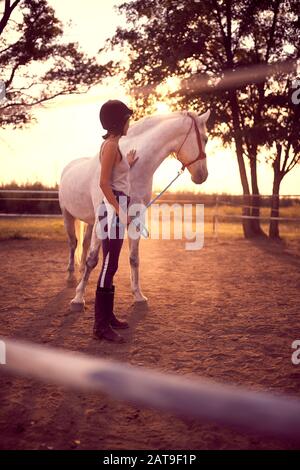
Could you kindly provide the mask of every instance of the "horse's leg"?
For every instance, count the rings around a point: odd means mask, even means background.
[[[90,246],[93,229],[93,225],[88,224],[85,231],[82,247],[82,254],[80,262],[80,270],[79,268],[80,273],[84,273],[85,269],[85,265],[87,257],[88,250]]]
[[[75,219],[66,209],[62,208],[62,212],[63,216],[65,229],[69,238],[69,245],[70,249],[69,256],[69,261],[67,269],[68,273],[67,282],[73,281],[74,277],[75,266],[74,263],[74,256],[77,244],[77,240],[75,230]]]
[[[135,302],[144,302],[148,300],[146,296],[144,296],[142,292],[140,287],[139,276],[139,247],[140,237],[133,239],[128,236],[129,250],[130,254],[129,257],[131,272],[131,288],[133,295],[134,293],[134,298]]]
[[[101,239],[97,237],[96,232],[96,228],[97,222],[95,222],[92,231],[90,248],[88,256],[85,264],[85,268],[83,276],[81,280],[76,289],[76,296],[72,299],[70,307],[72,311],[80,311],[84,310],[85,303],[84,298],[85,289],[91,272],[96,266],[98,262],[99,256],[99,252],[101,245]]]

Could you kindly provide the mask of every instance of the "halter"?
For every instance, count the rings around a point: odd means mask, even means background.
[[[196,121],[195,117],[188,112],[187,111],[187,116],[188,116],[192,119],[191,125],[185,137],[185,138],[177,152],[175,152],[176,156],[177,160],[178,159],[178,155],[181,149],[188,137],[192,129],[193,125],[196,133],[198,148],[199,149],[198,156],[193,161],[186,164],[182,163],[181,172],[183,172],[185,168],[187,168],[194,163],[199,160],[203,160],[207,157],[202,147],[201,139],[199,130]]]

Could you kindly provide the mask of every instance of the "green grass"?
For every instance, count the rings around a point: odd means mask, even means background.
[[[41,218],[14,218],[12,219],[0,219],[0,240],[7,239],[45,239],[66,240],[66,236],[63,219]]]

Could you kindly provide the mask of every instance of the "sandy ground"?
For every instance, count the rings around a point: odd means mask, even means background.
[[[291,363],[291,343],[300,336],[299,326],[300,314],[299,304],[300,272],[299,243],[272,244],[262,241],[255,243],[240,239],[218,241],[207,239],[203,249],[198,251],[186,251],[182,240],[142,240],[141,278],[144,293],[149,298],[148,306],[135,308],[130,290],[127,239],[124,244],[115,281],[116,289],[115,312],[129,320],[131,327],[124,335],[128,340],[126,344],[118,345],[97,341],[92,338],[94,292],[100,266],[93,271],[86,295],[86,308],[84,313],[69,313],[69,303],[74,295],[74,287],[66,286],[67,243],[59,241],[9,240],[0,242],[1,262],[1,335],[84,352],[95,356],[109,358],[180,374],[193,374],[250,387],[254,389],[281,392],[299,396],[300,368]],[[156,411],[142,409],[111,399],[105,395],[80,393],[33,380],[2,375],[0,379],[1,408],[0,415],[0,449],[225,449],[292,448],[292,444],[240,433],[212,424],[204,424],[194,419],[182,419]]]

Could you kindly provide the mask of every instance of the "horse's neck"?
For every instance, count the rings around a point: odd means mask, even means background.
[[[146,194],[151,196],[153,175],[156,170],[164,160],[169,155],[174,151],[178,150],[184,138],[186,130],[186,126],[183,115],[178,115],[165,120],[162,120],[144,131],[142,130],[137,134],[129,135],[126,144],[126,150],[133,148],[137,148],[137,155],[139,158],[139,164],[134,165],[130,172],[131,192],[132,197],[138,199],[142,198]]]
[[[180,141],[181,141],[185,131],[183,123],[184,118],[183,115],[177,115],[169,119],[165,120],[167,121],[162,120],[158,125],[153,127],[153,129],[150,133],[148,141],[153,150],[150,156],[150,164],[154,172],[168,155],[178,150]]]

